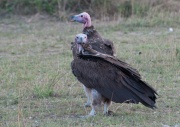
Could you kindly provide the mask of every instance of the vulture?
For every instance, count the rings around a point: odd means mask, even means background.
[[[141,103],[145,106],[152,109],[156,108],[155,103],[158,95],[154,88],[149,85],[149,84],[142,80],[140,75],[137,70],[128,64],[110,55],[102,53],[98,51],[93,49],[91,43],[87,39],[87,35],[83,34],[77,34],[75,40],[77,48],[77,58],[72,61],[71,66],[72,72],[77,79],[88,88],[91,89],[91,94],[92,98],[91,103],[92,110],[90,112],[88,116],[94,116],[98,107],[102,104],[104,104],[104,109],[103,114],[109,114],[108,108],[112,101],[116,103],[132,103],[136,104]]]
[[[91,23],[91,19],[90,15],[86,12],[82,12],[84,13],[81,13],[77,15],[71,16],[71,21],[76,22],[83,23],[83,33],[87,35],[88,39],[91,44],[89,45],[92,45],[93,49],[94,49],[102,53],[103,53],[114,56],[115,54],[115,50],[113,42],[107,39],[102,38]]]
[[[71,17],[71,21],[76,22],[82,23],[83,25],[83,30],[82,32],[87,35],[89,41],[91,46],[92,46],[93,49],[102,53],[110,55],[115,56],[115,50],[113,42],[107,39],[102,38],[100,35],[91,23],[91,19],[90,15],[86,12],[82,12],[84,13],[81,13],[77,15],[75,15]],[[85,86],[84,85],[84,90],[88,99],[87,98],[87,102],[85,104],[86,107],[90,106],[91,102],[90,103],[91,99],[91,89],[90,89]],[[75,55],[74,54],[76,54],[76,45],[74,44],[73,43],[72,48],[74,58],[77,56]]]

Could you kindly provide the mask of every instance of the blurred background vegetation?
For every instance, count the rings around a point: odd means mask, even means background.
[[[3,16],[11,14],[22,15],[31,15],[39,13],[46,14],[58,17],[62,20],[65,20],[70,16],[68,15],[78,13],[84,11],[89,12],[92,17],[100,19],[115,19],[120,17],[124,17],[126,18],[134,16],[139,17],[148,17],[155,16],[156,14],[161,12],[170,14],[177,15],[180,13],[180,1],[178,0],[1,0],[0,3],[0,16]]]

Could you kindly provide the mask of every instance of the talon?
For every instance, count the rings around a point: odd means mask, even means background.
[[[91,113],[90,111],[89,116],[95,116],[96,115],[96,111],[92,108]]]
[[[107,111],[109,112],[105,112],[104,115],[109,116],[113,116],[114,114],[114,112],[109,110]]]

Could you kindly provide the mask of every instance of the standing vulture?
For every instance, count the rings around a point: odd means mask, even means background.
[[[90,44],[94,50],[98,51],[102,53],[110,55],[115,56],[115,50],[113,42],[107,39],[103,39],[91,23],[91,19],[90,15],[86,12],[82,12],[84,13],[81,13],[77,15],[75,15],[71,17],[71,21],[82,23],[84,24],[83,27],[83,33],[86,34],[90,43]],[[91,98],[90,93],[91,93],[91,89],[85,87],[86,85],[84,87],[84,88],[86,95],[88,99],[86,104],[84,105],[86,106],[90,106],[91,101],[90,103]],[[72,51],[74,52],[73,54],[75,54],[76,48],[75,44],[73,44],[72,47]],[[73,55],[75,59],[76,54],[75,56]]]
[[[87,41],[87,36],[84,34],[78,34],[76,37],[75,42],[77,46],[78,51],[77,58],[72,61],[71,65],[72,71],[75,77],[88,88],[93,89],[91,90],[92,102],[92,109],[89,115],[92,116],[96,114],[96,108],[100,106],[103,102],[104,104],[104,114],[108,114],[108,108],[111,103],[111,101],[118,103],[133,103],[138,104],[139,102],[143,104],[145,106],[151,108],[155,108],[156,98],[157,93],[156,92],[150,85],[141,79],[140,75],[137,70],[132,67],[128,64],[112,56],[105,54],[99,52],[93,49],[91,45]]]

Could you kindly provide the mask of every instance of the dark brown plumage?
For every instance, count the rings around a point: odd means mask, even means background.
[[[94,26],[89,26],[91,27],[86,27],[83,29],[83,33],[87,35],[88,39],[88,42],[90,42],[90,44],[94,50],[99,51],[99,52],[113,56],[115,55],[115,50],[113,42],[107,39],[103,39],[100,35],[95,29]]]
[[[104,98],[108,99],[117,103],[134,103],[136,104],[140,102],[141,103],[147,107],[151,108],[155,108],[156,98],[156,91],[144,81],[142,80],[138,71],[126,63],[111,56],[104,54],[101,53],[93,49],[91,45],[87,44],[82,44],[84,50],[78,55],[78,56],[71,64],[72,71],[73,73],[81,83],[82,83],[88,88],[94,89],[98,91]]]

